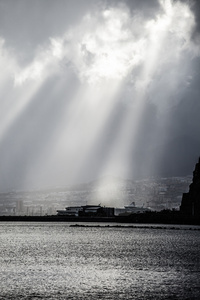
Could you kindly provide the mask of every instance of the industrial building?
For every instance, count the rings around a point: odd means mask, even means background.
[[[99,205],[94,205],[74,206],[66,207],[66,209],[64,210],[57,210],[57,215],[62,216],[66,216],[71,217],[69,216],[78,217],[94,216],[103,217],[112,217],[122,215],[129,215],[135,213],[143,213],[149,211],[150,211],[150,209],[142,207],[136,207],[134,202],[133,202],[129,205],[125,206],[122,208],[107,207]]]

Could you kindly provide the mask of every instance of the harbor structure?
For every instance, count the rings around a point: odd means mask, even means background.
[[[149,208],[141,207],[137,207],[133,201],[130,205],[126,205],[122,208],[118,208],[101,206],[101,204],[97,205],[93,205],[75,206],[68,207],[67,206],[65,210],[57,210],[57,215],[62,216],[71,216],[75,217],[88,216],[111,217],[123,215],[127,215],[146,212],[151,210]]]
[[[82,206],[70,206],[72,207],[67,207],[63,210],[57,210],[57,215],[62,216],[79,216],[79,212],[83,210]]]
[[[122,208],[115,208],[115,216],[122,215],[127,215],[139,213],[143,213],[149,211],[150,211],[150,209],[145,207],[137,207],[135,204],[135,202],[130,203],[132,204],[126,205]]]

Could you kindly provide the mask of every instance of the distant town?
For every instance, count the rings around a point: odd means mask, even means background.
[[[92,181],[88,183],[71,186],[50,188],[42,190],[20,191],[15,190],[7,192],[0,193],[0,216],[35,216],[56,215],[58,210],[62,211],[69,206],[83,206],[91,204],[104,206],[118,208],[123,208],[133,202],[135,203],[135,206],[155,211],[159,211],[168,209],[173,210],[179,210],[181,203],[183,193],[187,193],[192,180],[192,176],[188,176],[184,177],[154,178],[135,181],[131,180],[125,180],[118,178],[110,177],[106,177],[96,181]]]

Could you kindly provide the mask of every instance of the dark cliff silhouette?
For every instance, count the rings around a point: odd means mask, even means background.
[[[184,193],[182,199],[181,205],[180,207],[180,211],[184,214],[190,217],[200,218],[200,157],[199,160],[195,167],[195,169],[193,173],[193,182],[190,184],[189,191],[188,193]]]

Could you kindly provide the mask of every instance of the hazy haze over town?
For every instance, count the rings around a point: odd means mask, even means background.
[[[118,178],[137,180],[153,177],[176,177],[191,175],[200,153],[200,1],[140,0],[123,1],[83,0],[42,0],[24,0],[12,1],[0,0],[0,168],[0,192],[10,191],[14,189],[23,190],[69,185],[87,182],[108,176],[114,176]]]

